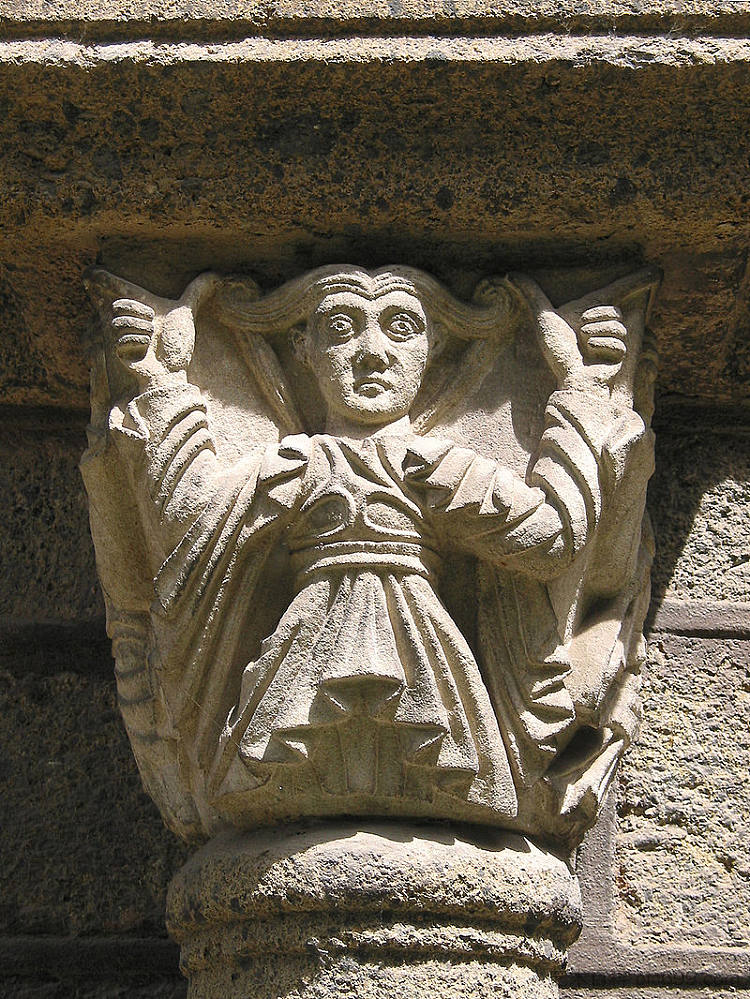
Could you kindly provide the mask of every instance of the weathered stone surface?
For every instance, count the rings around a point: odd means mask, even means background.
[[[442,0],[404,0],[396,6],[383,0],[364,0],[355,4],[348,0],[315,0],[302,4],[294,0],[282,0],[271,8],[255,0],[190,0],[139,0],[127,3],[92,0],[82,9],[73,5],[70,0],[4,0],[0,7],[0,24],[7,31],[18,25],[66,26],[70,23],[113,22],[120,30],[147,23],[151,29],[179,20],[181,32],[189,33],[193,22],[205,31],[208,24],[253,31],[306,26],[308,20],[325,27],[354,29],[433,26],[454,29],[485,22],[512,32],[519,30],[545,31],[563,26],[568,30],[663,29],[724,32],[729,35],[742,33],[750,22],[750,8],[745,0],[610,0],[602,0],[595,7],[579,0],[458,0],[448,8]]]
[[[89,315],[76,276],[94,260],[171,295],[206,267],[250,273],[267,286],[316,264],[355,259],[372,266],[404,258],[450,281],[458,294],[467,293],[481,274],[564,264],[619,266],[622,274],[645,260],[661,265],[666,277],[654,324],[663,356],[662,391],[717,399],[747,399],[746,247],[749,233],[745,200],[748,138],[743,110],[750,101],[748,54],[736,38],[675,38],[543,35],[529,40],[478,37],[256,39],[181,47],[147,40],[160,27],[141,23],[139,44],[106,45],[113,24],[85,28],[91,43],[20,41],[0,49],[1,136],[5,151],[0,212],[4,227],[2,293],[8,319],[1,399],[8,402],[85,406],[87,379],[80,341]]]
[[[631,986],[608,988],[574,986],[566,987],[564,983],[561,992],[563,999],[749,999],[750,990],[743,987],[714,985],[707,987],[692,987],[686,979],[685,987]]]
[[[186,983],[174,978],[142,984],[114,980],[80,982],[36,981],[23,978],[8,978],[1,981],[3,999],[184,999],[186,992]]]
[[[6,409],[0,440],[0,482],[6,510],[0,527],[2,549],[13,572],[0,578],[0,614],[22,621],[76,621],[97,617],[103,613],[87,519],[87,504],[78,466],[84,442],[84,415],[50,411],[40,417]],[[671,410],[668,404],[663,413],[657,408],[657,464],[649,491],[649,507],[656,534],[656,555],[651,575],[655,599],[750,600],[747,540],[750,534],[750,439],[739,412],[718,409]]]
[[[0,577],[0,614],[23,622],[96,620],[98,629],[103,612],[87,520],[87,504],[78,465],[84,441],[84,415],[50,411],[40,417],[6,409],[0,440],[0,480],[6,513],[0,525],[1,547],[13,572]],[[737,411],[681,408],[675,411],[666,406],[663,413],[657,408],[657,464],[649,491],[649,508],[656,534],[656,553],[651,577],[654,598],[747,602],[750,597],[747,540],[750,534],[750,438]]]
[[[538,999],[557,995],[555,980],[561,971],[565,949],[578,932],[580,901],[576,879],[564,861],[514,834],[390,823],[327,824],[218,838],[190,859],[171,885],[168,903],[168,926],[182,945],[182,966],[190,978],[190,996],[196,999],[218,996],[327,997],[356,994],[366,999],[389,996],[418,997],[434,991],[441,995],[468,997],[489,992]]]
[[[723,425],[715,419],[714,424],[693,428],[681,425],[673,428],[665,421],[658,427],[656,471],[649,489],[649,508],[655,529],[657,552],[652,578],[655,597],[702,599],[747,602],[750,598],[750,427],[740,425]],[[726,414],[723,420],[732,421],[737,416]]]
[[[82,269],[95,260],[171,295],[205,267],[253,273],[267,288],[313,264],[352,258],[374,266],[397,258],[419,263],[466,296],[482,273],[564,263],[613,264],[616,277],[648,258],[666,272],[654,323],[662,354],[662,393],[726,402],[748,401],[747,136],[749,5],[743,1],[603,0],[598,5],[571,0],[428,3],[277,3],[146,0],[81,4],[8,1],[0,4],[0,75],[4,162],[0,193],[2,227],[0,400],[84,409],[88,389],[84,346],[88,309],[78,282]],[[674,904],[693,942],[705,942],[686,896],[727,946],[745,946],[746,931],[730,918],[747,904],[742,877],[716,863],[734,821],[711,813],[712,781],[723,774],[744,793],[731,764],[744,750],[738,726],[746,717],[710,702],[711,724],[691,688],[683,687],[672,701],[657,737],[692,736],[699,761],[668,759],[666,812],[626,815],[626,939],[662,948],[671,942],[668,908]],[[89,752],[102,732],[87,714],[88,743],[79,738],[80,676],[66,695],[67,676],[28,690],[21,719],[40,718],[39,738],[13,737],[13,782],[44,771],[34,745],[64,730],[72,783],[35,782],[64,808],[80,807],[85,835],[67,819],[49,834],[50,810],[29,808],[25,787],[2,788],[30,829],[11,839],[13,864],[31,843],[25,899],[41,896],[50,916],[20,922],[20,932],[127,929],[114,896],[131,902],[139,872],[144,857],[125,837],[133,816],[122,815],[114,833],[71,789],[120,801],[119,771],[134,775],[107,699],[100,706],[119,766],[110,770]],[[662,448],[652,504],[660,540],[655,595],[721,602],[747,601],[746,553],[736,533],[746,529],[746,451],[724,435],[681,448],[678,432]],[[24,572],[4,574],[0,597],[13,614],[73,621],[102,611],[91,591],[92,561],[76,526],[59,565],[51,555],[80,515],[75,446],[57,487],[48,491],[29,461],[3,483],[17,513],[3,549]],[[60,985],[8,984],[26,999],[168,996],[173,985]],[[613,999],[670,999],[749,996],[738,984],[682,992],[632,986],[601,992]],[[648,769],[664,764],[665,751],[649,740],[632,785],[637,800],[662,793]],[[674,655],[711,687],[718,654],[710,643]],[[135,914],[136,932],[158,932],[157,901],[146,916]],[[661,840],[684,812],[690,819],[675,846]],[[98,861],[54,881],[82,851]],[[99,650],[81,652],[75,669],[98,669]],[[44,459],[60,453],[32,440],[20,449]],[[674,780],[702,775],[674,804]],[[67,648],[47,653],[48,670],[64,668]],[[132,813],[147,812],[156,820],[140,795]],[[76,754],[97,772],[78,772]],[[42,643],[29,659],[41,669]],[[62,718],[39,704],[62,704]],[[638,901],[639,883],[652,894]]]
[[[645,721],[642,738],[621,773],[617,849],[617,902],[616,931],[620,940],[640,947],[650,944],[749,948],[750,944],[750,855],[747,832],[750,797],[746,777],[750,764],[750,642],[689,638],[661,635],[652,639],[645,695]]]
[[[653,464],[652,414],[656,356],[645,323],[660,276],[644,269],[554,307],[538,283],[522,274],[486,278],[466,303],[418,268],[327,266],[303,274],[264,295],[254,280],[208,272],[192,281],[177,300],[164,298],[99,268],[87,274],[87,286],[101,316],[101,338],[93,351],[89,446],[81,462],[116,668],[118,700],[144,784],[170,828],[187,840],[212,839],[171,882],[167,926],[180,945],[192,999],[332,996],[355,991],[364,999],[435,992],[455,999],[488,991],[550,999],[580,924],[578,881],[563,859],[591,824],[640,721],[639,678],[653,548],[644,502]],[[467,639],[441,594],[467,562],[478,605]],[[470,841],[404,824],[421,818],[489,826]],[[363,829],[360,824],[374,815],[403,822]],[[289,820],[329,820],[295,833]]]
[[[424,272],[406,266],[368,270],[331,266],[307,272],[264,295],[252,280],[207,273],[193,280],[178,300],[165,299],[100,269],[86,279],[102,318],[101,347],[92,355],[91,445],[81,461],[116,664],[119,700],[141,773],[167,824],[187,840],[306,817],[378,815],[485,823],[573,845],[594,820],[620,758],[637,732],[639,674],[653,545],[644,514],[646,484],[653,468],[653,351],[644,326],[659,276],[646,268],[555,309],[538,284],[526,277],[487,278],[464,303]],[[457,625],[443,583],[467,563],[478,602],[468,636]]]
[[[0,849],[0,930],[7,934],[41,934],[62,935],[132,933],[138,935],[162,935],[165,886],[185,855],[165,829],[143,791],[115,703],[114,684],[69,673],[51,677],[3,674],[0,712],[4,720],[0,811],[4,817]]]
[[[84,441],[82,424],[77,432],[55,426],[55,417],[39,421],[13,419],[12,414],[0,429],[0,492],[3,502],[3,515],[0,519],[0,544],[4,565],[13,568],[0,574],[0,616],[16,625],[26,622],[61,621],[76,622],[101,616],[103,612],[87,521],[87,505],[77,464]]]

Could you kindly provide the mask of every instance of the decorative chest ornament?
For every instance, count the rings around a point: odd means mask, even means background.
[[[481,282],[470,304],[459,301],[429,275],[411,268],[323,267],[263,295],[251,279],[204,274],[191,283],[179,301],[165,300],[98,269],[87,280],[102,319],[102,341],[94,356],[90,445],[82,463],[116,666],[120,705],[144,783],[170,828],[190,841],[220,837],[176,881],[169,916],[190,973],[191,920],[209,882],[226,881],[226,863],[248,902],[240,917],[229,899],[215,924],[261,925],[253,905],[273,893],[247,858],[277,839],[248,831],[272,825],[309,838],[312,820],[328,819],[328,837],[305,845],[305,856],[367,834],[367,820],[388,818],[390,829],[414,830],[429,853],[444,850],[434,820],[502,829],[492,854],[501,867],[509,862],[507,830],[545,856],[570,895],[574,881],[562,860],[592,823],[639,721],[639,679],[652,547],[644,499],[653,464],[652,409],[655,354],[644,325],[657,277],[645,270],[555,310],[537,284],[520,274]],[[376,851],[394,884],[422,867],[386,837]],[[216,977],[195,975],[193,995],[245,994]],[[299,995],[331,994],[332,985],[307,968],[295,986]],[[485,945],[482,968],[510,967],[507,948],[490,960]],[[271,989],[258,943],[252,975]],[[363,905],[353,882],[340,910]],[[544,972],[528,959],[551,989],[562,959]],[[563,952],[574,920],[569,914],[558,944]],[[217,843],[223,843],[222,875],[213,868]],[[531,876],[528,900],[545,893]],[[363,994],[393,992],[391,980]],[[501,923],[509,915],[496,899],[493,909]]]

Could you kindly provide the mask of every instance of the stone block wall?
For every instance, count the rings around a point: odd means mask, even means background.
[[[426,267],[465,294],[479,275],[519,267],[534,271],[554,298],[557,268],[565,264],[582,289],[648,261],[663,267],[664,283],[652,322],[663,360],[655,422],[659,453],[648,500],[657,538],[643,735],[622,770],[618,791],[578,858],[587,896],[586,930],[572,953],[565,989],[570,998],[703,999],[750,995],[750,484],[748,204],[750,73],[749,2],[546,2],[356,4],[202,4],[146,0],[133,4],[0,3],[0,101],[4,154],[0,175],[0,552],[0,745],[0,995],[15,999],[149,999],[182,995],[176,949],[164,936],[165,885],[186,856],[144,794],[116,709],[110,657],[77,463],[85,443],[89,312],[79,276],[94,261],[170,294],[202,268],[245,271],[268,283],[326,262],[408,263]]]
[[[748,680],[750,673],[750,586],[743,546],[748,538],[750,437],[732,413],[664,405],[659,418],[657,468],[649,493],[649,506],[657,537],[642,736],[622,768],[616,796],[585,844],[580,857],[588,899],[588,924],[572,955],[570,980],[575,995],[579,981],[636,986],[648,981],[676,988],[711,984],[710,995],[721,994],[721,987],[740,990],[748,984],[750,921],[747,832],[750,807],[745,778],[749,767]],[[609,882],[601,884],[601,864],[612,872]]]

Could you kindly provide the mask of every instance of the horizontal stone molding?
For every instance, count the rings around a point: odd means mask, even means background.
[[[122,979],[133,980],[178,978],[179,947],[170,940],[156,938],[100,937],[90,938],[35,936],[0,937],[0,964],[3,978],[43,979],[50,976],[62,981]],[[750,951],[725,948],[691,948],[685,947],[637,948],[620,945],[609,934],[587,931],[571,951],[567,973],[560,985],[572,988],[621,983],[636,986],[685,984],[750,987]]]
[[[0,41],[0,64],[15,66],[30,64],[89,68],[101,64],[146,64],[160,67],[197,63],[394,63],[445,63],[514,65],[523,63],[561,65],[576,68],[602,63],[630,72],[658,65],[675,69],[750,62],[750,39],[740,38],[588,35],[582,36],[549,33],[529,36],[477,37],[404,36],[289,39],[253,36],[239,41],[160,43],[147,39],[99,44],[82,44],[62,37]]]
[[[610,933],[588,930],[571,950],[565,983],[572,986],[621,983],[642,986],[653,984],[677,985],[689,983],[693,985],[725,985],[739,987],[750,987],[750,951],[744,949],[670,946],[664,947],[633,947],[620,944]]]
[[[666,598],[656,608],[652,607],[650,629],[651,633],[665,632],[686,636],[725,638],[750,638],[750,603],[742,602],[707,600],[683,600]]]
[[[672,32],[676,28],[689,33],[707,32],[719,35],[738,35],[750,31],[750,5],[744,0],[721,0],[708,4],[693,0],[644,0],[637,4],[623,0],[606,0],[596,5],[582,4],[576,0],[542,0],[533,4],[525,0],[462,0],[449,6],[441,0],[418,3],[407,1],[397,5],[381,0],[368,0],[356,4],[348,0],[314,0],[303,5],[287,0],[270,7],[259,0],[179,2],[164,0],[138,0],[134,3],[93,1],[82,8],[64,0],[22,2],[7,0],[0,5],[0,28],[9,31],[60,25],[97,24],[124,31],[146,24],[152,32],[179,22],[181,34],[195,27],[243,28],[252,33],[259,30],[299,30],[315,25],[339,32],[343,30],[372,31],[396,24],[455,32],[465,26],[513,32],[547,31],[556,27],[578,32],[604,31]]]

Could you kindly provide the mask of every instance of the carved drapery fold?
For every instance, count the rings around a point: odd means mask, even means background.
[[[144,780],[171,828],[187,838],[307,816],[358,814],[468,820],[575,843],[592,822],[621,754],[635,735],[639,718],[638,679],[652,542],[644,516],[645,487],[654,461],[648,418],[653,353],[641,347],[655,275],[644,271],[556,311],[527,277],[486,282],[468,307],[428,277],[411,269],[324,268],[263,298],[254,283],[203,275],[174,303],[97,271],[89,279],[104,322],[89,449],[83,464],[126,721]],[[446,581],[458,556],[474,565],[476,603],[453,608]],[[523,392],[533,381],[551,386],[534,420]],[[503,373],[508,395],[494,405],[482,385],[495,382]],[[464,635],[454,614],[475,621]],[[523,356],[534,358],[531,371],[517,368]]]

